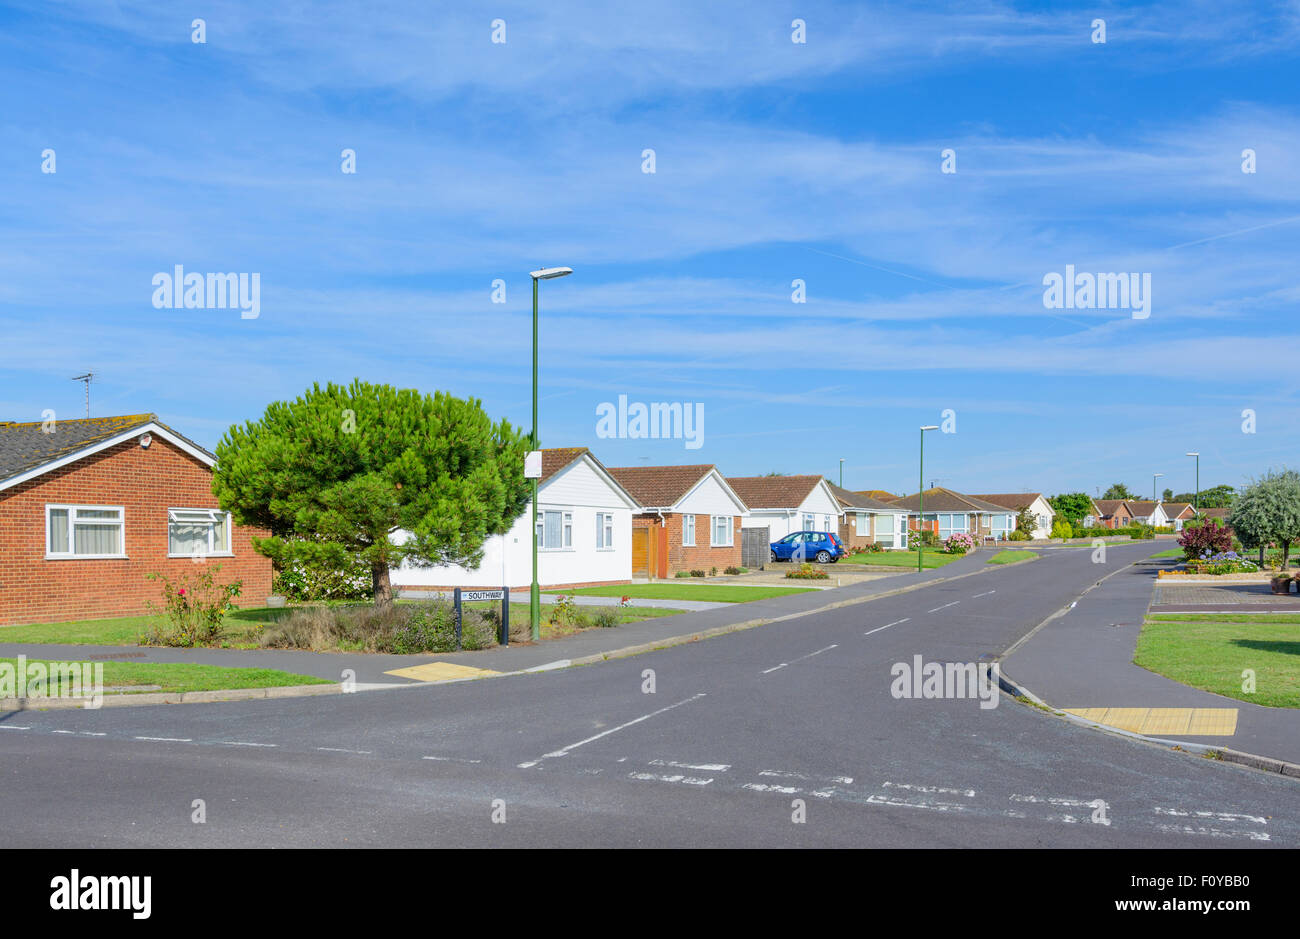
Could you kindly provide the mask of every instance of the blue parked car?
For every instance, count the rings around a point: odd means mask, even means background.
[[[836,535],[824,532],[800,531],[789,535],[770,544],[771,556],[772,561],[816,561],[820,563],[834,563],[847,553]]]

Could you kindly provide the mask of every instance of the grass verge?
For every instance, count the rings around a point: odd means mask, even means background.
[[[917,564],[916,551],[883,551],[874,553],[861,552],[842,559],[841,563],[849,563],[861,565],[865,567],[875,567],[895,569],[915,569]],[[932,569],[941,567],[960,559],[964,555],[944,554],[937,548],[925,550],[923,554],[923,569]]]
[[[103,664],[103,678],[105,686],[120,686],[143,685],[148,690],[167,693],[323,684],[331,684],[329,680],[271,669],[255,668],[234,668],[184,663],[128,663],[111,661],[91,664]],[[0,658],[0,662],[16,667],[16,658]],[[27,660],[29,665],[41,660]]]
[[[1181,683],[1228,697],[1265,706],[1291,708],[1300,707],[1300,622],[1280,622],[1274,615],[1250,616],[1191,616],[1180,619],[1146,618],[1137,645],[1133,663]],[[1254,675],[1254,693],[1244,691],[1247,670]]]
[[[1033,560],[1037,558],[1036,552],[1024,550],[1003,550],[989,558],[987,564],[1011,564],[1029,560]]]

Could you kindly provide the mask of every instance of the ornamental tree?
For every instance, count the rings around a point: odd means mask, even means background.
[[[1246,547],[1263,549],[1268,543],[1275,542],[1282,548],[1282,571],[1287,569],[1291,543],[1300,539],[1300,473],[1294,470],[1272,471],[1245,489],[1233,503],[1226,520]]]
[[[1232,547],[1233,534],[1232,530],[1220,525],[1215,519],[1205,519],[1201,524],[1187,524],[1178,539],[1178,544],[1183,548],[1185,559],[1198,558],[1207,553],[1213,555],[1230,551]]]
[[[530,439],[504,420],[494,423],[476,399],[461,400],[441,391],[432,395],[354,380],[350,386],[316,384],[296,401],[271,403],[260,420],[229,428],[218,446],[212,491],[239,524],[270,529],[271,537],[252,539],[256,550],[285,567],[296,561],[318,566],[332,564],[341,569],[360,558],[370,569],[376,607],[391,604],[390,566],[406,561],[421,565],[452,563],[474,568],[480,563],[486,538],[507,532],[526,507],[530,489],[522,470]]]
[[[1062,494],[1052,497],[1048,500],[1058,518],[1067,521],[1072,525],[1077,524],[1084,518],[1092,513],[1092,500],[1086,493],[1080,492]]]
[[[1135,500],[1138,498],[1124,483],[1117,483],[1111,485],[1105,492],[1101,498],[1108,500]]]

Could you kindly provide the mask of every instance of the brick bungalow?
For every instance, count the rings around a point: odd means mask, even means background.
[[[741,524],[749,508],[714,465],[611,467],[608,471],[640,505],[632,521],[633,576],[668,578],[680,571],[702,570],[706,572],[740,566],[742,555]]]
[[[1196,517],[1196,513],[1190,503],[1170,502],[1162,505],[1169,523],[1173,526],[1176,531],[1181,531],[1186,522]]]
[[[143,414],[41,423],[0,422],[0,624],[51,622],[146,613],[148,601],[161,599],[161,585],[144,576],[155,571],[174,577],[192,572],[197,559],[221,565],[218,582],[242,581],[241,603],[260,606],[271,592],[272,563],[253,549],[250,536],[269,533],[236,525],[210,492],[214,455],[160,422],[154,414]]]
[[[1101,526],[1114,529],[1128,526],[1133,524],[1133,514],[1126,500],[1111,500],[1102,499],[1094,501],[1099,513],[1098,522]]]
[[[906,547],[906,510],[860,492],[850,491],[828,481],[828,485],[840,505],[842,511],[838,528],[838,534],[842,543],[850,551],[861,549],[875,542],[888,549]]]
[[[1016,513],[1008,508],[942,487],[935,487],[924,491],[922,500],[916,494],[894,501],[891,505],[909,510],[908,526],[913,531],[923,528],[935,532],[941,541],[956,533],[969,533],[977,542],[989,537],[1001,539],[1015,529]],[[919,517],[918,511],[923,508],[924,520]]]
[[[1036,540],[1050,539],[1056,513],[1054,509],[1043,494],[1038,492],[1027,493],[971,494],[971,498],[994,504],[1012,510],[1018,515],[1023,509],[1028,509],[1036,525],[1031,537]]]

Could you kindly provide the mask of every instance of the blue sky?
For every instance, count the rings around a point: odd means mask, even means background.
[[[576,275],[542,285],[542,438],[545,446],[589,445],[607,465],[715,462],[731,475],[822,472],[855,488],[916,489],[916,427],[956,412],[956,433],[928,435],[926,478],[968,492],[1095,489],[1122,480],[1137,491],[1193,488],[1191,450],[1201,450],[1201,484],[1240,484],[1269,467],[1295,463],[1300,436],[1296,311],[1300,291],[1300,120],[1296,108],[1300,3],[1107,5],[790,3],[470,4],[450,11],[425,3],[42,2],[0,5],[0,419],[81,416],[83,388],[69,377],[94,369],[93,414],[152,412],[202,443],[316,382],[367,380],[481,398],[491,414],[529,425],[530,269],[568,264]],[[1151,273],[1150,318],[1114,309],[1044,309],[1042,278],[1070,264],[1082,271]],[[704,442],[597,439],[596,408],[619,398],[704,404]],[[151,278],[179,263],[189,272],[259,272],[262,311],[154,309]],[[940,173],[943,149],[957,151],[957,173]],[[357,173],[340,172],[342,149],[356,150]],[[807,43],[790,42],[793,18],[806,21]],[[206,20],[206,44],[190,41],[193,18]],[[1256,411],[1256,434],[1241,433],[1243,409]],[[1090,41],[1096,17],[1106,19],[1106,44]],[[1257,173],[1242,173],[1242,150],[1256,151]],[[506,304],[491,303],[494,279],[506,281]],[[791,303],[793,280],[806,282],[807,303]],[[57,173],[40,172],[45,149],[55,149]],[[506,43],[490,41],[495,18],[506,20]],[[644,149],[656,151],[656,173],[641,172]]]

